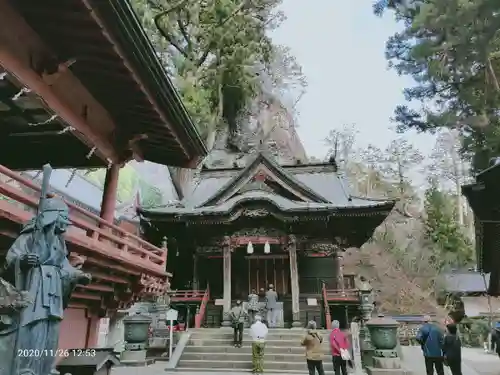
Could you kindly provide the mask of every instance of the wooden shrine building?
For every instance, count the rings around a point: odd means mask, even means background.
[[[260,152],[245,168],[217,169],[202,169],[199,179],[180,204],[158,209],[139,209],[144,236],[154,243],[160,243],[165,236],[168,240],[170,256],[167,268],[173,272],[172,289],[210,290],[207,310],[220,304],[226,314],[235,299],[246,300],[250,291],[264,289],[270,284],[274,285],[283,303],[282,324],[287,325],[302,326],[308,317],[304,313],[310,301],[316,299],[320,309],[323,289],[339,292],[327,300],[359,306],[352,275],[344,278],[342,272],[342,252],[349,248],[358,248],[364,244],[392,210],[395,202],[388,200],[372,200],[352,195],[344,178],[338,172],[335,162],[315,164],[278,165],[273,156]],[[209,293],[197,293],[206,297]]]
[[[187,168],[194,168],[206,154],[206,149],[179,96],[157,56],[128,1],[118,0],[101,1],[93,0],[0,0],[0,223],[1,267],[5,253],[19,233],[22,224],[31,219],[37,207],[41,187],[34,180],[13,171],[34,171],[49,163],[55,168],[107,168],[104,190],[99,198],[100,210],[97,214],[75,203],[84,199],[76,189],[73,203],[68,201],[72,226],[65,235],[71,263],[92,274],[92,284],[78,285],[65,312],[59,344],[62,349],[95,346],[99,319],[142,298],[162,295],[168,285],[166,268],[167,250],[165,246],[155,246],[140,238],[128,228],[114,221],[119,171],[129,160],[148,161]]]
[[[490,274],[488,289],[488,294],[495,296],[500,296],[500,198],[498,194],[500,187],[500,165],[497,159],[492,162],[492,166],[486,169],[477,175],[475,183],[462,186],[462,192],[466,197],[473,211],[475,220],[476,242],[477,270],[486,274]]]

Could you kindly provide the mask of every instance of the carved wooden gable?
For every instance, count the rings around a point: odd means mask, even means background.
[[[282,197],[290,201],[299,202],[321,202],[326,203],[328,201],[309,189],[287,172],[269,157],[263,154],[259,154],[253,162],[244,169],[240,171],[236,176],[200,206],[214,206],[222,204],[230,199],[239,195],[246,195],[254,199],[258,199],[255,194],[249,194],[252,192],[259,192],[263,193],[263,200],[270,194]]]
[[[257,170],[237,187],[229,192],[225,196],[221,197],[220,204],[224,201],[251,191],[259,191],[277,195],[292,201],[307,202],[311,201],[310,199],[286,184],[275,174],[263,165],[261,165]]]

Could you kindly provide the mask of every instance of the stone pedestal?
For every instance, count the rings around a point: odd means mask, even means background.
[[[402,369],[401,359],[397,356],[397,352],[393,351],[375,350],[373,360],[373,366],[367,367],[366,370],[367,374],[382,375],[412,375],[412,372],[403,368]]]
[[[292,329],[302,329],[304,328],[304,324],[300,321],[300,312],[296,312],[292,314],[294,315],[293,316]]]
[[[128,315],[128,311],[118,311],[111,317],[110,317],[108,333],[106,339],[106,347],[113,348],[115,353],[120,353],[124,351],[125,342],[124,337],[124,330],[123,319]]]
[[[369,375],[373,374],[378,375],[411,375],[411,371],[404,369],[402,366],[401,358],[399,357],[397,348],[399,339],[398,334],[398,329],[399,323],[392,319],[380,315],[368,321],[366,324],[370,332],[371,343],[374,348],[372,366],[367,366],[366,370]]]
[[[146,364],[146,350],[126,350],[121,353],[120,359],[120,363],[123,365],[131,365],[142,366]]]
[[[224,312],[223,315],[223,319],[221,323],[221,328],[231,328],[232,326],[232,321],[230,317],[230,313],[228,312]]]

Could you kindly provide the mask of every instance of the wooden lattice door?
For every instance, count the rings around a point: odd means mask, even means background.
[[[274,256],[250,256],[246,257],[248,262],[248,277],[249,293],[253,288],[258,292],[261,288],[268,289],[269,284],[273,284],[278,294],[281,296],[289,294],[290,282],[290,276],[289,261],[287,257],[283,256]]]

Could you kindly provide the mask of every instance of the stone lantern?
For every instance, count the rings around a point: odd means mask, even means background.
[[[132,364],[137,365],[141,363],[146,363],[146,351],[149,339],[149,331],[152,320],[150,316],[139,314],[141,313],[137,311],[135,315],[130,315],[123,319],[124,330],[125,348],[124,352],[121,355],[120,362],[123,364]]]
[[[359,336],[360,336],[360,347],[362,360],[364,368],[373,364],[372,357],[373,359],[373,347],[370,338],[370,333],[366,325],[366,324],[371,318],[374,307],[374,302],[373,289],[369,282],[363,277],[361,277],[358,287],[360,302],[361,324]]]
[[[385,317],[381,314],[377,317],[369,320],[366,324],[370,334],[372,347],[374,348],[373,355],[373,365],[367,367],[367,372],[369,375],[374,374],[386,374],[388,370],[395,375],[401,375],[409,373],[407,370],[402,369],[401,360],[399,357],[397,348],[399,339],[398,332],[399,323],[393,319]]]

